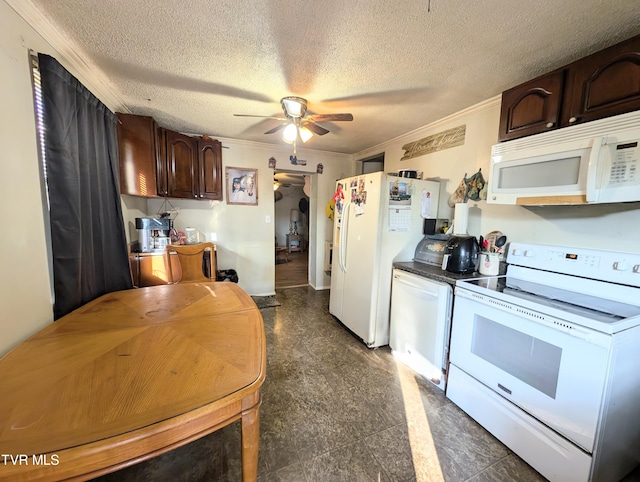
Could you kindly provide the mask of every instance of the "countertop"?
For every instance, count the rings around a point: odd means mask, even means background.
[[[419,262],[412,261],[408,262],[393,262],[393,268],[409,272],[427,278],[455,285],[456,281],[470,279],[491,277],[477,272],[466,274],[458,274],[449,272],[440,268],[442,267]],[[505,267],[503,262],[501,263],[500,270],[500,274],[504,274]]]

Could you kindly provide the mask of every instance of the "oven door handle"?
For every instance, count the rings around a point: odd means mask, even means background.
[[[611,339],[610,335],[588,328],[583,327],[579,325],[531,308],[508,301],[496,298],[465,289],[456,285],[455,292],[456,299],[465,299],[469,303],[474,303],[492,309],[508,313],[515,317],[519,317],[546,328],[558,331],[575,338],[583,340],[594,345],[609,348],[611,343]],[[510,325],[502,323],[505,327]]]

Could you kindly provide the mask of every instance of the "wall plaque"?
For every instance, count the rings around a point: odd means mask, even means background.
[[[463,145],[465,140],[466,125],[462,125],[424,138],[420,140],[405,144],[402,148],[405,152],[401,160],[406,160],[421,156],[430,153],[458,146]]]

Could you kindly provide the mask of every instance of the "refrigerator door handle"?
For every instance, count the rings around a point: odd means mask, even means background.
[[[339,261],[341,270],[346,273],[346,243],[348,228],[348,220],[349,214],[350,202],[346,202],[344,206],[342,215],[341,220],[340,243],[339,252]]]

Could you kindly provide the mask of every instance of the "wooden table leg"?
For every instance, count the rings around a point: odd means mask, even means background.
[[[257,478],[259,443],[259,428],[260,422],[259,409],[260,405],[259,403],[252,408],[242,412],[242,466],[243,482],[255,482]]]

